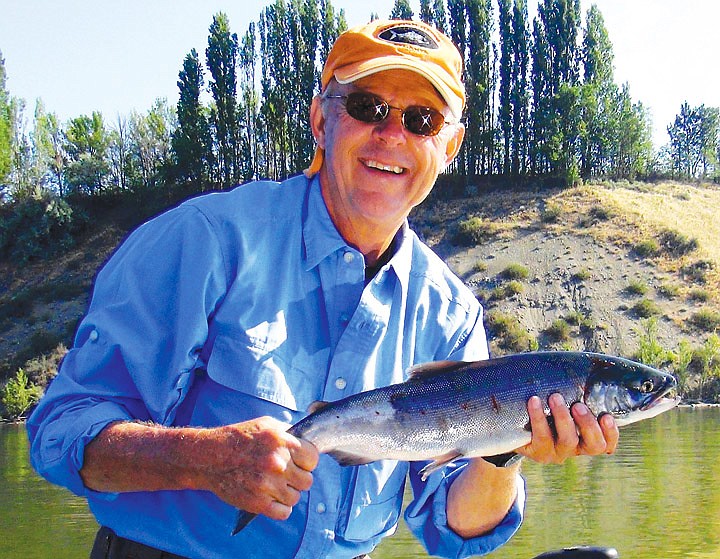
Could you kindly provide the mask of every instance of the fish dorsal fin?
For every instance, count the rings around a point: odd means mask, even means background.
[[[421,364],[410,367],[407,372],[409,379],[422,379],[456,370],[466,365],[468,362],[460,361],[435,361]]]
[[[307,410],[308,414],[311,414],[321,410],[327,406],[328,406],[330,402],[322,401],[314,401],[308,406]]]

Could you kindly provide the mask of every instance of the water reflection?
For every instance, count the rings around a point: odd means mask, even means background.
[[[492,555],[493,559],[528,559],[547,550],[576,545],[595,545],[616,547],[622,559],[720,559],[720,457],[720,408],[680,409],[623,429],[619,452],[614,457],[580,458],[561,466],[543,466],[527,462],[524,468],[528,489],[527,519],[511,543]],[[4,425],[0,427],[0,559],[85,559],[97,527],[83,500],[38,478],[28,464],[26,437],[22,426]],[[373,554],[373,559],[402,559],[426,557],[426,553],[401,524],[396,535],[388,539]]]

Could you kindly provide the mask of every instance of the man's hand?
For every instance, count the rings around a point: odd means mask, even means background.
[[[312,472],[318,464],[319,454],[311,443],[296,438],[286,432],[290,426],[269,417],[262,417],[250,421],[209,430],[217,444],[214,461],[207,465],[202,478],[209,489],[223,500],[247,512],[258,513],[277,520],[287,519],[300,498],[301,492],[310,489],[313,482]]]
[[[301,493],[312,486],[312,473],[320,459],[317,449],[310,443],[298,439],[287,433],[288,425],[267,416],[218,428],[168,428],[157,425],[129,422],[110,423],[86,448],[81,475],[86,486],[97,491],[116,492],[193,489],[210,491],[229,504],[252,513],[260,513],[277,520],[288,518]]]
[[[550,424],[544,412],[541,400],[536,395],[530,399],[527,406],[532,432],[532,441],[517,452],[535,461],[543,463],[563,463],[567,458],[582,455],[613,454],[616,449],[619,437],[619,431],[612,416],[608,414],[602,416],[597,420],[584,403],[575,403],[569,410],[561,394],[554,394],[550,397],[549,402],[554,428]]]

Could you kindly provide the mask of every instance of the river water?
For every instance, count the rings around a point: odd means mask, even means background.
[[[545,551],[576,545],[597,545],[617,548],[621,559],[720,559],[720,408],[681,408],[623,429],[620,448],[613,457],[579,458],[560,466],[543,466],[529,462],[523,466],[528,495],[525,523],[510,543],[492,555],[492,559],[529,559]],[[28,446],[23,426],[0,424],[0,559],[86,559],[97,526],[83,501],[39,478],[28,465]],[[373,559],[403,559],[427,557],[402,524],[396,534],[385,541],[373,554]]]

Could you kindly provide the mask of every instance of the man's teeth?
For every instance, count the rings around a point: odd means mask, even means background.
[[[394,173],[395,174],[402,174],[404,170],[402,167],[384,165],[378,162],[370,160],[365,163],[369,167],[374,168],[385,171]]]

